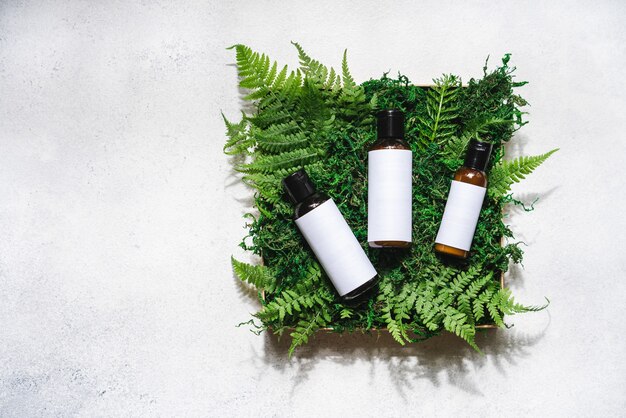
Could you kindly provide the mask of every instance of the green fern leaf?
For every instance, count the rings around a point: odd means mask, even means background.
[[[472,324],[466,323],[467,319],[467,315],[452,308],[448,308],[443,323],[446,330],[462,338],[473,348],[478,352],[482,353],[478,346],[476,344],[474,339],[476,331],[474,326]]]
[[[461,136],[451,135],[445,142],[441,154],[446,159],[451,160],[452,166],[456,167],[465,154],[467,146],[472,139],[483,141],[483,136],[489,133],[490,128],[494,126],[505,125],[510,125],[514,123],[514,119],[508,119],[492,117],[482,118],[469,122]]]
[[[480,291],[484,288],[486,284],[492,282],[493,278],[493,273],[489,271],[485,276],[481,277],[474,281],[467,287],[466,294],[468,298],[472,299],[477,298]]]
[[[391,311],[393,305],[389,304],[383,309],[382,313],[381,318],[385,320],[388,330],[394,339],[401,345],[405,345],[405,341],[403,337],[403,332],[402,327],[399,323],[393,316]]]
[[[312,163],[320,158],[321,154],[319,150],[314,148],[307,148],[305,149],[297,149],[293,151],[287,152],[277,155],[260,155],[255,160],[250,163],[240,165],[236,167],[237,171],[245,173],[271,173],[277,170],[283,170],[299,168]]]
[[[303,132],[296,132],[298,133],[270,136],[263,135],[257,142],[258,148],[269,153],[279,153],[292,150],[306,146],[309,142],[309,140]]]
[[[347,319],[352,318],[353,314],[354,316],[354,311],[351,309],[347,308],[343,308],[340,312],[340,318],[343,319]]]
[[[282,187],[281,183],[282,179],[292,173],[287,170],[277,170],[276,172],[270,173],[252,173],[244,175],[242,179],[245,184],[258,190],[261,196],[265,198],[270,198],[279,197],[282,192]]]
[[[484,318],[484,302],[478,299],[474,299],[472,303],[472,311],[474,316],[474,320],[477,322]]]
[[[306,53],[299,43],[295,42],[291,42],[293,46],[294,45],[298,52],[298,56],[300,64],[300,67],[304,73],[305,73],[311,69],[311,63],[315,61]]]
[[[285,64],[274,80],[272,85],[272,89],[274,90],[278,90],[283,88],[287,79],[288,68]],[[291,75],[292,77],[295,75],[292,71]]]
[[[394,287],[392,282],[386,278],[380,285],[380,292],[376,300],[384,305],[381,310],[381,317],[385,322],[387,326],[387,329],[394,339],[401,345],[405,345],[405,340],[406,334],[402,325],[401,320],[397,320],[394,314]]]
[[[354,80],[349,70],[347,59],[347,49],[343,52],[342,65],[342,70],[343,88],[349,91],[353,91],[356,89],[357,85]]]
[[[447,159],[453,160],[458,166],[458,161],[462,159],[466,149],[472,137],[472,135],[464,134],[460,136],[456,136],[452,135],[445,143],[445,145],[442,151],[442,156]]]
[[[274,124],[263,130],[259,130],[254,133],[257,146],[260,150],[271,153],[279,153],[305,147],[309,144],[309,140],[305,133],[299,127],[295,121],[290,121],[286,123]]]
[[[484,311],[486,304],[490,301],[492,296],[497,290],[493,284],[491,284],[477,297],[473,301],[473,310],[474,318],[477,323],[479,321],[486,316]]]
[[[292,356],[296,348],[304,344],[308,343],[310,337],[320,328],[326,326],[326,324],[332,320],[332,317],[328,311],[324,308],[320,308],[310,317],[305,319],[301,319],[294,330],[290,335],[292,338],[290,347],[288,351],[289,358]]]
[[[276,285],[276,279],[268,267],[261,265],[252,265],[237,260],[231,256],[231,262],[234,272],[241,280],[254,285],[257,289],[272,292]]]
[[[335,72],[334,68],[331,67],[330,75],[329,76],[326,84],[324,87],[324,89],[329,91],[333,93],[336,93],[340,91],[342,86],[341,85],[341,79],[340,75]]]
[[[312,262],[308,267],[305,279],[298,282],[294,288],[284,290],[275,296],[273,300],[265,305],[262,310],[254,315],[264,321],[272,321],[277,320],[282,323],[284,319],[287,315],[292,316],[296,312],[300,312],[305,309],[310,309],[317,305],[323,307],[327,306],[333,299],[332,295],[319,281],[321,274],[321,269],[318,263]]]
[[[511,315],[516,313],[535,312],[540,311],[546,308],[550,304],[548,299],[545,305],[537,306],[528,306],[516,303],[513,297],[510,289],[505,288],[498,291],[497,299],[497,305],[501,312],[505,315]]]
[[[371,98],[369,104],[369,105],[372,110],[378,110],[378,94],[376,93],[374,93]]]
[[[270,62],[269,57],[265,54],[261,54],[244,45],[236,44],[226,49],[235,49],[238,72],[240,79],[239,85],[252,91],[243,99],[250,100],[256,100],[265,96],[270,93],[275,93],[282,90],[284,92],[289,93],[293,92],[294,88],[299,87],[301,80],[301,76],[298,71],[291,71],[287,77],[288,69],[286,65],[278,73],[278,66],[277,62]]]
[[[461,82],[455,75],[445,75],[440,78],[433,80],[434,86],[427,91],[427,117],[419,119],[422,136],[420,140],[423,147],[434,141],[442,144],[456,132],[456,126],[453,121],[458,117],[458,107],[456,103]]]
[[[245,114],[242,111],[242,120],[238,123],[234,123],[228,120],[222,112],[222,117],[226,126],[228,139],[223,148],[224,152],[228,155],[235,155],[248,153],[250,148],[254,146],[255,142],[254,138],[250,136],[248,131],[249,121]]]
[[[474,280],[480,271],[480,267],[473,266],[467,271],[461,271],[451,283],[450,288],[454,293],[459,293],[463,292],[468,285]]]
[[[457,299],[457,310],[465,314],[469,323],[474,323],[474,317],[470,298],[464,294],[460,294]]]
[[[305,75],[310,82],[319,87],[328,89],[335,85],[338,77],[334,69],[330,68],[330,69],[318,61],[311,58],[297,42],[291,42],[297,48],[300,64],[300,69]]]
[[[490,174],[490,179],[488,187],[488,193],[490,197],[495,198],[501,197],[507,194],[510,190],[512,184],[519,182],[531,173],[553,154],[558,151],[558,147],[544,154],[535,156],[523,156],[510,161],[503,161],[493,167]]]
[[[236,44],[226,49],[235,49],[238,72],[241,79],[239,83],[241,87],[249,89],[255,89],[267,87],[267,82],[270,78],[270,61],[268,56],[254,51],[249,47],[240,44]],[[276,66],[272,66],[275,71]]]
[[[490,301],[486,305],[491,318],[497,326],[501,327],[505,327],[500,310],[500,300],[501,296],[499,292],[496,292],[492,297]]]

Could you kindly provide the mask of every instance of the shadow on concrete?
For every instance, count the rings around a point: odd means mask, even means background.
[[[338,334],[330,332],[319,332],[304,346],[299,348],[291,359],[288,359],[289,337],[279,337],[265,333],[264,355],[255,354],[260,365],[282,371],[295,369],[296,375],[292,392],[302,383],[308,380],[310,372],[321,362],[334,362],[340,367],[362,362],[370,363],[370,379],[374,382],[374,375],[377,365],[384,364],[387,368],[392,381],[400,395],[405,399],[412,394],[412,389],[417,381],[425,379],[435,386],[450,384],[466,392],[479,396],[489,396],[480,390],[480,383],[475,378],[475,372],[489,363],[505,376],[508,367],[529,356],[532,348],[543,338],[550,322],[543,330],[535,334],[525,334],[513,329],[484,330],[477,334],[476,341],[484,354],[477,353],[462,340],[454,335],[446,333],[423,342],[401,347],[387,332],[364,334],[359,333],[347,334]]]

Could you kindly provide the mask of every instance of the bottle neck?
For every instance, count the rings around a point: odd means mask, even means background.
[[[294,212],[294,219],[297,219],[304,215],[313,210],[328,200],[330,199],[326,194],[319,192],[315,192],[304,199],[300,202],[296,204]]]
[[[461,169],[472,170],[480,172],[484,174],[486,173],[486,169],[483,165],[470,162],[466,161],[461,168]]]
[[[462,166],[455,172],[454,179],[456,181],[467,183],[478,186],[483,187],[487,187],[487,176],[484,171],[478,170],[473,168]]]
[[[376,142],[368,149],[371,151],[376,150],[387,149],[391,149],[410,150],[409,144],[402,138],[396,138],[385,137],[381,138],[378,138]]]

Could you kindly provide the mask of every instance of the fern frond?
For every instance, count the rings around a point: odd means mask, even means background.
[[[493,294],[496,291],[495,286],[488,286],[478,297],[473,300],[473,312],[475,321],[479,321],[486,316],[484,311],[486,304],[490,301]]]
[[[402,304],[398,307],[398,311],[396,312],[397,316],[403,319],[410,319],[410,312],[415,305],[418,295],[417,288],[416,290],[413,286],[409,286],[408,294],[402,302]]]
[[[392,307],[393,315],[392,321],[393,325],[396,329],[395,331],[397,336],[398,330],[402,341],[401,344],[405,341],[411,341],[407,333],[407,328],[405,322],[411,319],[412,311],[415,305],[418,294],[416,287],[413,283],[406,283],[395,297],[390,299]]]
[[[289,358],[292,356],[296,348],[308,342],[310,337],[319,329],[325,326],[332,321],[332,316],[326,308],[321,307],[308,318],[299,320],[294,330],[290,335],[292,338],[290,347],[288,351]]]
[[[463,292],[468,285],[473,281],[480,272],[480,268],[476,266],[471,266],[467,271],[463,271],[459,272],[455,279],[454,279],[450,285],[450,289],[455,293],[459,293]]]
[[[258,148],[263,151],[271,153],[279,153],[305,147],[309,142],[307,135],[302,131],[295,121],[290,121],[286,123],[273,124],[266,129],[255,131],[256,143]]]
[[[294,72],[290,72],[290,74],[283,84],[283,91],[288,95],[296,91],[302,84],[303,79],[301,71],[298,69]]]
[[[458,136],[452,135],[445,143],[444,147],[441,153],[444,158],[454,160],[456,164],[457,160],[461,160],[470,141],[473,135],[466,133],[462,134],[464,135]]]
[[[441,326],[441,322],[443,318],[443,310],[448,306],[451,301],[450,296],[448,292],[439,292],[444,288],[437,285],[431,280],[422,282],[418,286],[418,294],[415,305],[415,310],[418,316],[423,323],[425,327],[431,331],[437,331]]]
[[[519,182],[531,173],[553,154],[558,151],[558,148],[543,154],[535,156],[524,156],[508,161],[503,161],[495,165],[492,169],[490,175],[490,180],[488,186],[488,193],[490,197],[495,198],[505,196],[510,190],[512,184]]]
[[[235,170],[245,173],[270,173],[278,170],[295,169],[314,162],[321,156],[320,150],[313,148],[305,148],[283,153],[278,155],[260,155],[253,161],[249,163],[237,166]]]
[[[243,182],[248,185],[259,190],[262,194],[267,190],[272,190],[272,192],[275,187],[279,186],[282,179],[292,173],[288,170],[277,170],[276,172],[268,173],[253,173],[247,174],[242,177]]]
[[[474,325],[467,323],[467,315],[452,308],[448,308],[443,323],[446,330],[462,338],[474,349],[482,354],[482,352],[476,344],[474,340],[476,331]]]
[[[468,144],[473,139],[483,141],[482,137],[488,133],[491,127],[502,125],[510,125],[514,123],[514,119],[510,119],[491,117],[483,117],[469,122],[460,136],[452,135],[445,141],[442,150],[441,155],[448,160],[453,160],[455,166],[458,165],[458,160],[462,159]]]
[[[240,122],[236,123],[229,121],[223,113],[221,113],[223,119],[227,130],[226,135],[227,133],[228,139],[223,148],[224,152],[228,155],[235,155],[245,153],[253,146],[255,142],[253,137],[250,136],[248,131],[249,121],[245,114],[242,111],[242,118]]]
[[[490,272],[485,275],[474,281],[468,286],[465,293],[468,298],[473,299],[477,298],[479,293],[484,287],[488,283],[490,283],[493,279],[493,274],[494,273]]]
[[[261,265],[253,265],[236,260],[235,258],[231,256],[231,262],[233,270],[240,279],[255,286],[257,289],[272,292],[276,285],[276,279],[268,267]]]
[[[436,290],[432,284],[426,281],[419,283],[417,290],[417,297],[415,303],[415,309],[417,314],[421,316],[427,314],[431,310],[432,306],[432,300],[434,299]]]
[[[457,98],[461,83],[459,78],[453,75],[445,75],[440,78],[433,80],[434,86],[427,91],[427,116],[419,119],[421,131],[422,135],[420,139],[422,145],[424,146],[435,141],[442,145],[447,138],[454,134],[456,130],[456,126],[454,121],[458,116]]]
[[[253,51],[250,47],[240,44],[236,44],[227,49],[235,49],[238,72],[241,79],[239,83],[241,87],[252,89],[266,87],[268,76],[270,76],[270,62],[269,58],[266,54],[262,54]]]
[[[300,69],[311,82],[317,86],[326,89],[332,89],[337,82],[339,76],[338,76],[333,68],[328,68],[320,62],[311,58],[304,50],[300,44],[296,42],[291,43],[297,48],[300,64]]]
[[[399,322],[394,315],[394,284],[389,280],[385,279],[380,286],[380,292],[377,298],[378,302],[382,303],[381,317],[386,323],[388,331],[397,342],[402,345],[405,345],[405,338],[406,334],[400,320]]]
[[[288,69],[287,65],[284,65],[280,72],[278,74],[274,79],[272,86],[272,90],[277,90],[282,89],[285,85],[286,80],[287,82],[287,77]],[[292,71],[289,77],[291,78],[295,77],[295,73]]]
[[[498,306],[504,315],[511,315],[516,313],[535,312],[540,311],[546,308],[549,304],[549,300],[547,299],[547,303],[543,305],[539,306],[528,306],[516,303],[513,297],[510,289],[505,288],[499,290],[498,301]]]
[[[351,318],[354,314],[354,312],[352,309],[346,308],[342,308],[340,312],[340,318],[343,319],[347,319]]]
[[[484,302],[478,299],[474,299],[472,303],[472,311],[474,316],[474,320],[477,322],[484,318]]]
[[[371,98],[369,104],[369,105],[372,110],[378,110],[379,107],[378,102],[378,94],[376,93],[374,93]]]
[[[406,345],[403,336],[402,328],[393,316],[390,303],[385,308],[383,308],[381,318],[386,321],[388,331],[397,342],[402,345]]]
[[[496,292],[492,297],[490,301],[486,305],[488,311],[490,316],[498,327],[505,327],[500,310],[499,303],[500,305],[500,300],[501,296],[499,292]]]
[[[284,104],[279,101],[275,101],[274,103],[270,103],[263,111],[249,117],[249,120],[256,126],[262,129],[264,129],[274,124],[282,123],[286,123],[292,119],[292,116],[290,112],[284,109]]]
[[[474,317],[472,309],[471,300],[466,294],[460,294],[457,299],[457,307],[458,311],[465,314],[469,323],[474,323]]]
[[[279,153],[296,149],[308,145],[309,139],[304,132],[298,132],[293,134],[274,135],[272,136],[262,135],[257,141],[257,147],[260,149],[269,153]]]
[[[289,175],[293,173],[293,169],[289,169],[279,169],[275,171],[267,173],[262,172],[248,173],[243,175],[242,180],[245,184],[257,190],[261,198],[275,205],[273,210],[281,213],[281,207],[277,205],[283,202],[283,195],[282,180]],[[320,167],[321,162],[315,162],[311,164],[306,164],[301,167],[309,172],[314,171]],[[292,213],[292,209],[290,205],[285,209],[285,213]],[[272,216],[267,217],[272,218]]]
[[[250,47],[240,44],[236,44],[226,49],[235,49],[238,72],[240,79],[239,86],[253,91],[244,98],[250,100],[255,100],[264,96],[270,92],[274,92],[282,90],[288,92],[293,91],[294,87],[299,87],[301,77],[298,70],[289,72],[287,66],[283,66],[279,73],[277,61],[271,62],[268,56],[254,51]]]
[[[354,80],[349,70],[347,59],[347,49],[343,52],[342,65],[342,71],[343,87],[345,90],[352,91],[356,88],[357,85]]]
[[[308,266],[307,275],[305,279],[298,282],[293,288],[284,290],[270,302],[263,307],[255,316],[264,321],[270,321],[277,320],[282,322],[287,315],[292,315],[296,312],[300,312],[304,309],[310,309],[315,306],[326,306],[332,299],[332,294],[323,286],[319,286],[319,280],[321,276],[321,267],[315,262]]]
[[[299,43],[295,42],[291,42],[293,46],[294,45],[298,52],[298,56],[300,64],[300,67],[304,73],[305,73],[311,69],[311,63],[317,61],[315,61],[307,54]]]
[[[318,86],[307,77],[304,81],[299,93],[297,100],[297,112],[300,117],[305,120],[305,124],[303,127],[306,129],[315,129],[315,126],[330,117],[328,105],[319,86]]]
[[[415,311],[418,317],[427,329],[434,332],[444,329],[464,339],[471,347],[480,352],[474,340],[476,331],[475,324],[483,315],[482,307],[474,304],[476,295],[489,281],[493,283],[491,274],[482,275],[481,266],[473,266],[464,272],[451,267],[440,266],[436,269],[430,268],[424,272],[424,278],[417,287],[417,295],[415,303]]]
[[[286,290],[281,292],[281,296],[276,298],[268,304],[264,306],[262,310],[255,314],[255,316],[264,321],[271,321],[276,320],[283,322],[286,315],[293,315],[294,311],[301,312],[302,307],[309,308],[316,304],[312,296],[313,290],[311,290],[307,293],[299,294],[292,290]]]
[[[340,89],[341,91],[341,79],[340,75],[335,72],[334,68],[331,67],[330,73],[326,84],[323,88],[332,92],[333,93],[337,93]]]

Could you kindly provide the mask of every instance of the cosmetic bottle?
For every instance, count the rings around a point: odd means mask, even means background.
[[[412,152],[409,145],[404,139],[404,114],[398,109],[388,109],[377,112],[377,140],[370,148],[368,152],[368,241],[370,247],[379,248],[409,248],[412,240]]]
[[[470,141],[464,165],[456,171],[450,190],[439,230],[435,240],[435,251],[443,255],[464,259],[468,257],[484,198],[486,193],[487,179],[486,170],[493,144],[485,142]]]
[[[314,185],[308,176],[305,170],[301,169],[290,175],[283,180],[283,185],[295,207],[294,218],[295,222],[340,296],[346,302],[353,301],[374,286],[379,278],[375,269],[333,200],[323,193],[317,192]]]

